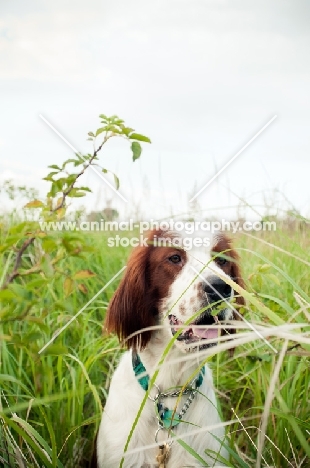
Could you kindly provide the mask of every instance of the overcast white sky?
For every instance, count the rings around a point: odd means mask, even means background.
[[[306,216],[310,216],[310,130],[310,55],[310,3],[306,0],[263,0],[252,2],[245,0],[169,0],[59,1],[34,0],[1,2],[0,29],[0,53],[1,105],[0,122],[1,180],[11,178],[18,182],[39,188],[43,194],[46,187],[40,180],[47,172],[47,165],[60,163],[72,155],[72,151],[39,118],[40,113],[47,119],[80,151],[91,151],[86,132],[98,128],[100,113],[119,115],[130,126],[152,138],[152,145],[145,147],[140,161],[133,163],[125,141],[110,143],[100,158],[102,164],[120,175],[121,193],[131,202],[126,205],[90,170],[81,183],[91,185],[95,193],[83,201],[89,210],[104,208],[107,198],[122,214],[137,210],[150,217],[189,212],[188,200],[194,189],[198,190],[274,116],[279,116],[233,163],[229,168],[198,197],[199,207],[205,209],[203,216],[221,207],[217,214],[234,214],[241,198],[254,207],[257,213],[264,213],[263,204],[284,208],[286,199]]]

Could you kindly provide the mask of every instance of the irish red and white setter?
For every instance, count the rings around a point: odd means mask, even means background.
[[[217,345],[219,333],[234,333],[228,328],[219,332],[219,324],[237,318],[235,311],[238,304],[243,304],[243,298],[224,280],[229,278],[243,287],[237,256],[228,238],[223,233],[192,235],[191,249],[184,249],[183,237],[170,231],[152,231],[148,237],[148,245],[135,248],[129,260],[125,274],[108,308],[106,320],[107,331],[116,333],[121,341],[126,344],[128,351],[124,353],[112,379],[96,442],[95,466],[99,468],[118,468],[122,462],[124,468],[174,468],[204,466],[223,467],[228,456],[226,448],[225,432],[219,415],[211,371],[208,365],[204,363],[203,350]],[[141,411],[141,404],[145,398],[145,403]],[[221,305],[217,314],[215,307]],[[235,295],[234,304],[230,303]]]

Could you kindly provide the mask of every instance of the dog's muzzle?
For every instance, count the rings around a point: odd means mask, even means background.
[[[210,277],[202,283],[202,289],[206,296],[202,308],[208,308],[199,317],[190,324],[186,326],[175,315],[171,314],[168,317],[170,323],[172,335],[175,335],[181,327],[182,331],[176,339],[186,345],[196,347],[196,342],[199,349],[205,349],[214,346],[218,343],[214,340],[218,338],[220,330],[217,326],[218,323],[226,318],[226,311],[224,310],[213,316],[211,312],[215,310],[217,305],[221,304],[224,302],[229,302],[233,295],[233,291],[231,287],[220,278],[214,275]],[[211,343],[207,343],[208,339],[213,341]]]

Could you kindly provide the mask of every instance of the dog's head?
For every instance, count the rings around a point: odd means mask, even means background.
[[[194,234],[186,238],[170,231],[155,230],[150,233],[145,245],[137,247],[130,256],[125,274],[108,308],[106,322],[107,330],[116,332],[121,340],[125,340],[127,347],[144,348],[150,340],[153,330],[147,330],[137,334],[140,330],[160,324],[166,324],[172,336],[181,330],[176,339],[176,346],[185,351],[205,348],[215,345],[218,334],[217,322],[239,318],[235,315],[235,307],[244,303],[243,297],[232,288],[225,280],[230,279],[242,287],[244,286],[239,267],[237,254],[232,248],[230,240],[223,234],[210,235]],[[230,304],[235,296],[234,305]],[[226,330],[227,334],[235,330]]]

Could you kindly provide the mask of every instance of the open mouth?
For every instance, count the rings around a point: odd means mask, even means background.
[[[178,319],[175,315],[170,315],[168,316],[171,327],[172,334],[175,335],[180,328],[184,329],[177,338],[178,341],[183,341],[186,345],[190,345],[196,343],[218,338],[218,334],[219,330],[216,325],[219,321],[217,316],[210,315],[201,317],[197,320],[184,328],[184,323]],[[217,345],[216,341],[211,343],[203,343],[199,344],[199,349],[204,349],[213,346]]]

